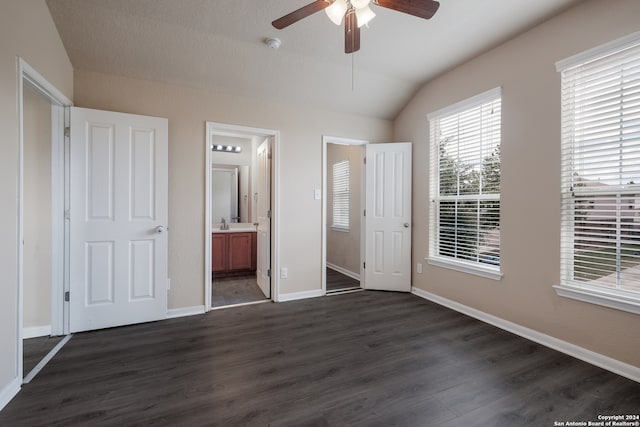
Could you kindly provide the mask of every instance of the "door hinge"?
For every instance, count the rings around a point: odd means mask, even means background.
[[[267,272],[267,277],[271,277],[271,269],[268,269]]]
[[[366,166],[366,157],[363,157],[363,161]]]
[[[64,128],[64,135],[67,139],[68,138],[70,137],[70,126],[69,128],[68,126]]]
[[[267,212],[267,218],[271,219],[272,217],[272,211],[270,210],[268,211]]]
[[[367,209],[363,210],[363,216],[367,217],[366,216],[366,210]]]
[[[70,291],[65,291],[64,294],[64,300],[65,302],[69,302],[70,300]]]
[[[70,220],[70,212],[67,208],[64,212],[64,219],[66,220]]]
[[[366,262],[363,262],[363,268],[366,269]]]

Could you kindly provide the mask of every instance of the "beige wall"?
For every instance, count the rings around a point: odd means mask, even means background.
[[[24,155],[24,242],[23,257],[24,268],[23,279],[24,300],[23,327],[46,326],[51,325],[51,223],[51,106],[50,101],[30,90],[24,90],[24,135],[23,139]]]
[[[363,150],[363,146],[351,145],[327,144],[327,243],[327,262],[347,270],[357,275],[360,275],[361,229],[361,201]],[[350,174],[350,210],[349,231],[334,231],[331,226],[333,220],[332,173],[334,164],[344,160],[349,160]]]
[[[0,204],[0,262],[2,298],[0,300],[0,397],[18,376],[17,365],[17,270],[17,257],[18,143],[18,127],[17,100],[18,82],[16,57],[20,56],[69,98],[73,96],[73,71],[44,0],[2,1],[0,17]]]
[[[204,153],[205,121],[211,121],[277,130],[281,132],[280,168],[281,172],[281,241],[280,266],[288,268],[288,279],[280,280],[281,294],[321,289],[321,201],[314,199],[314,189],[320,189],[322,178],[322,134],[329,134],[383,142],[391,137],[392,125],[389,121],[270,103],[176,86],[76,70],[75,77],[75,101],[77,106],[165,117],[169,119],[169,270],[171,280],[169,308],[191,307],[203,304],[205,164]]]
[[[429,132],[426,114],[497,86],[502,86],[502,265],[504,276],[500,282],[426,265],[423,274],[414,273],[414,286],[441,296],[636,366],[640,366],[640,316],[557,296],[551,286],[560,282],[560,77],[555,68],[556,61],[639,30],[640,2],[636,0],[594,1],[585,2],[493,50],[439,77],[424,86],[394,122],[394,139],[414,141],[413,261],[423,263],[428,250],[428,152]]]

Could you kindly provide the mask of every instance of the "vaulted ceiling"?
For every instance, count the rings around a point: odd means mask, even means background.
[[[333,24],[322,11],[283,30],[277,30],[271,26],[271,21],[312,1],[305,0],[46,0],[74,68],[212,90],[242,96],[390,119],[394,118],[422,84],[441,73],[482,53],[582,0],[440,0],[440,9],[432,19],[425,20],[372,5],[377,15],[361,33],[362,49],[353,55],[344,54],[343,29]],[[279,50],[270,49],[263,42],[266,37],[279,37],[283,43]]]

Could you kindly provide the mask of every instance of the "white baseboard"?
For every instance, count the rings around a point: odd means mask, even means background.
[[[284,302],[304,299],[311,298],[320,297],[324,295],[321,289],[317,290],[307,291],[282,294],[279,295],[278,302]]]
[[[204,314],[205,312],[205,305],[199,305],[201,306],[184,307],[173,309],[169,309],[167,313],[167,319],[183,317]]]
[[[14,398],[21,388],[21,383],[20,378],[14,378],[11,382],[4,387],[0,392],[0,411]]]
[[[360,281],[360,275],[357,273],[355,273],[344,268],[331,263],[327,262],[326,267],[352,278],[358,281]]]
[[[592,351],[537,331],[475,309],[459,303],[423,290],[413,286],[412,293],[418,296],[502,329],[540,344],[612,372],[630,379],[640,383],[640,368]]]
[[[45,325],[41,326],[23,327],[23,339],[36,338],[34,337],[51,336],[51,325]]]

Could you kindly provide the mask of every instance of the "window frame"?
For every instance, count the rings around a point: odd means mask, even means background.
[[[607,189],[597,188],[593,190],[581,188],[574,188],[567,174],[573,175],[576,170],[572,168],[567,172],[563,171],[561,192],[563,203],[560,231],[561,239],[561,251],[560,258],[561,264],[560,285],[552,285],[558,295],[564,297],[633,313],[640,314],[640,291],[636,292],[602,286],[575,279],[573,272],[574,268],[575,253],[574,242],[579,232],[576,228],[575,221],[575,201],[591,196],[597,197],[601,194],[611,194],[622,198],[630,190],[623,185],[613,185]],[[590,62],[605,58],[627,49],[640,47],[640,31],[594,48],[557,62],[556,69],[561,77],[561,85],[562,91],[573,90],[565,80],[564,72],[568,72],[578,67],[587,67]],[[580,147],[575,147],[573,143],[573,132],[563,132],[561,141],[562,149],[562,163],[569,161]],[[563,93],[561,105],[562,111],[561,123],[563,127],[568,123],[575,120],[573,105]],[[622,221],[619,208],[615,217],[617,222]],[[616,266],[616,273],[620,275],[621,269]],[[618,201],[616,206],[621,205]]]
[[[351,184],[350,161],[347,159],[335,162],[332,166],[332,224],[331,226],[332,230],[342,232],[350,232],[350,227],[351,214],[350,209],[350,191]],[[346,180],[346,189],[336,189],[336,166],[346,165],[345,169],[346,177],[338,177],[342,180]],[[345,222],[336,223],[336,218],[342,218],[347,217]],[[346,211],[341,215],[336,215],[336,211],[344,209]],[[336,201],[343,201],[343,206],[337,206]],[[343,198],[347,199],[345,204]]]
[[[428,255],[426,259],[428,264],[496,280],[502,280],[501,263],[496,266],[478,261],[469,261],[440,254],[440,226],[439,203],[443,200],[463,200],[470,195],[440,195],[440,161],[439,150],[440,144],[436,139],[434,129],[436,122],[499,99],[502,103],[502,87],[497,87],[428,114],[427,118],[430,130],[430,175],[429,198],[430,203],[429,216],[429,226],[430,226]],[[500,205],[501,199],[501,192],[482,195],[479,191],[473,195],[478,202],[489,201],[497,201]],[[500,141],[502,132],[502,117],[500,117]]]

